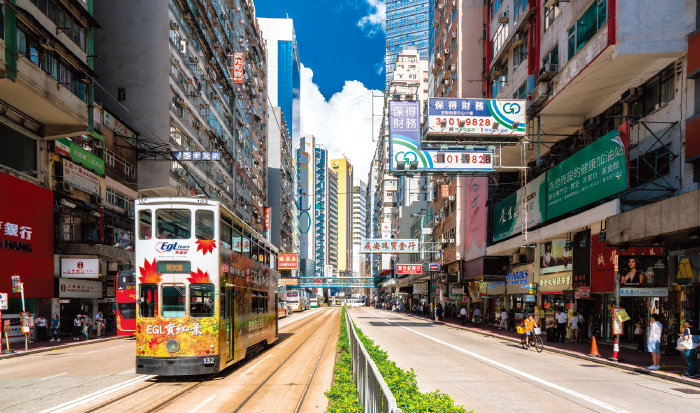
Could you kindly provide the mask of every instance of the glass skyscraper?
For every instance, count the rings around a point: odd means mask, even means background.
[[[300,139],[300,61],[292,19],[280,18],[259,18],[258,20],[267,44],[267,60],[268,66],[267,87],[271,105],[281,107],[285,121],[290,128],[290,135],[293,140]]]
[[[386,74],[386,86],[391,81],[397,54],[407,47],[418,49],[421,58],[428,58],[430,24],[429,19],[429,0],[387,0],[386,5],[386,50],[385,54]]]

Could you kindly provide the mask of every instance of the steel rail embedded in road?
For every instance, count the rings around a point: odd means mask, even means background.
[[[396,400],[373,360],[372,360],[364,346],[357,335],[350,314],[346,311],[347,320],[348,338],[350,342],[353,377],[355,381],[359,396],[359,400],[364,412],[374,412],[401,413],[402,411],[397,405]]]

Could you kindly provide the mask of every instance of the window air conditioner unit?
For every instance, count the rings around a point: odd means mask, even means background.
[[[508,17],[507,13],[504,13],[500,15],[498,21],[500,23],[508,23]]]
[[[638,100],[642,97],[643,91],[644,90],[640,87],[634,87],[636,88],[631,88],[621,94],[621,98],[620,99],[622,103],[632,103]]]
[[[187,44],[186,40],[181,40],[180,42],[179,49],[180,53],[185,54],[187,51]]]
[[[549,83],[545,82],[539,82],[535,88],[532,93],[532,99],[533,105],[537,105],[545,102],[549,96]]]
[[[179,28],[179,27],[178,23],[174,22],[170,22],[170,28],[173,30],[178,30]]]
[[[554,63],[547,63],[542,66],[542,67],[539,73],[539,77],[538,79],[539,81],[543,81],[548,80],[552,78],[557,74],[558,70],[558,65]]]

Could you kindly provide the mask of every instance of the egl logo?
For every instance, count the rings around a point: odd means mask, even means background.
[[[156,251],[162,253],[167,252],[171,252],[177,254],[185,254],[189,252],[190,246],[185,244],[179,244],[176,242],[169,242],[160,242],[155,246]]]

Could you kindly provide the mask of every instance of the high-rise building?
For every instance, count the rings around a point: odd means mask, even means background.
[[[338,178],[338,240],[337,244],[338,252],[338,270],[341,274],[348,275],[352,269],[352,210],[353,198],[352,194],[353,182],[353,166],[346,157],[331,160],[331,168],[336,174]]]
[[[292,144],[286,122],[279,107],[273,107],[269,110],[268,127],[267,169],[268,173],[267,198],[269,202],[270,212],[270,234],[272,243],[283,252],[295,252],[293,238],[294,238],[293,223],[297,219],[293,202],[288,201],[293,198],[294,168],[292,153]]]
[[[324,276],[325,266],[329,264],[328,252],[329,246],[328,238],[329,234],[329,195],[328,178],[328,154],[327,150],[319,146],[314,147],[315,155],[314,168],[315,190],[314,202],[313,206],[314,212],[313,216],[315,223],[315,242],[314,254],[315,258],[314,267],[314,274],[319,277]]]
[[[146,196],[205,195],[221,202],[262,234],[267,181],[265,156],[268,109],[265,87],[266,49],[256,20],[253,2],[238,0],[206,3],[157,0],[149,1],[126,0],[117,2],[107,2],[95,12],[103,27],[96,32],[96,42],[100,49],[95,68],[107,92],[98,94],[108,108],[133,125],[137,118],[148,125],[141,130],[140,142],[149,149],[139,162],[139,189]],[[234,86],[230,71],[230,56],[236,52],[244,52],[244,83]],[[125,31],[123,21],[140,15],[141,23]],[[195,155],[212,153],[220,155],[218,160],[194,159]],[[169,149],[190,154],[192,158],[175,159]],[[115,96],[119,102],[111,104],[110,96]]]
[[[328,184],[328,231],[328,263],[336,274],[338,266],[338,200],[339,196],[338,189],[338,178],[335,172],[333,172],[331,168],[327,168]]]
[[[292,139],[299,139],[300,135],[300,62],[295,33],[292,19],[286,18],[259,18],[258,21],[267,44],[267,63],[268,67],[267,80],[267,90],[272,105],[281,107],[286,123],[291,126],[290,135]]]
[[[301,276],[313,276],[315,272],[315,266],[314,262],[315,258],[315,190],[316,186],[315,161],[315,138],[311,136],[309,137],[302,137],[296,151],[297,171],[297,192],[296,199],[298,216],[299,240],[299,272]]]
[[[365,264],[367,255],[359,253],[361,241],[367,238],[367,204],[366,200],[367,190],[367,186],[365,182],[360,180],[358,184],[353,187],[353,222],[352,245],[353,252],[352,261],[352,270],[354,276],[366,276],[368,271]]]
[[[385,63],[386,81],[387,87],[393,76],[394,64],[399,53],[409,46],[416,49],[422,58],[428,58],[428,53],[430,24],[429,19],[429,8],[430,0],[387,0],[386,5],[386,32]]]

